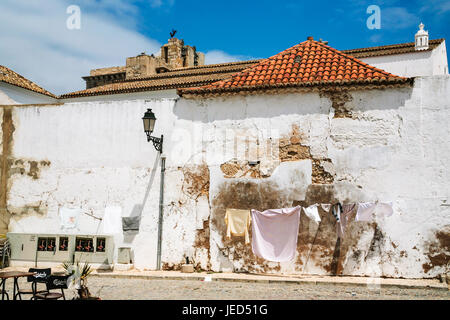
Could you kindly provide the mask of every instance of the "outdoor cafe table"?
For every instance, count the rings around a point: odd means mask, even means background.
[[[35,272],[25,272],[11,271],[9,272],[0,272],[0,277],[2,284],[2,300],[4,300],[5,292],[5,287],[6,279],[10,278],[14,278],[13,297],[14,300],[16,300],[16,288],[18,293],[19,289],[18,282],[18,277],[27,277],[35,274],[33,273]]]

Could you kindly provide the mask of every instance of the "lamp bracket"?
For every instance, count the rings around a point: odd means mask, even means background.
[[[148,142],[152,142],[156,150],[162,153],[163,141],[163,135],[161,135],[161,138],[159,138],[151,136],[151,133],[147,133],[147,138]]]

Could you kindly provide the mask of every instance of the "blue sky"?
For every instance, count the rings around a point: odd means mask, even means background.
[[[402,1],[398,0],[306,1],[282,0],[276,1],[260,0],[256,1],[236,0],[219,1],[179,0],[1,0],[0,5],[0,64],[9,67],[54,93],[58,94],[83,89],[84,83],[80,76],[88,75],[90,69],[111,66],[124,65],[126,57],[137,55],[141,52],[158,53],[160,45],[166,43],[172,28],[178,30],[177,37],[184,39],[186,44],[195,45],[199,51],[205,52],[207,63],[216,63],[268,57],[305,40],[308,35],[326,40],[336,49],[349,49],[414,41],[414,35],[421,21],[432,38],[450,38],[450,0]],[[77,30],[67,30],[67,7],[73,3],[81,8],[81,28]],[[366,22],[370,15],[366,11],[369,5],[378,5],[381,10],[381,29],[368,30]]]
[[[218,48],[231,55],[250,57],[267,57],[305,40],[310,35],[317,39],[328,40],[330,45],[338,49],[347,49],[414,41],[414,35],[421,20],[425,25],[425,29],[430,31],[431,38],[450,38],[450,1],[398,1],[392,0],[340,1],[271,1],[267,0],[249,1],[242,0],[212,1],[191,0],[167,3],[158,8],[150,8],[147,1],[140,2],[140,21],[137,25],[139,31],[162,42],[167,39],[171,26],[179,31],[179,36],[203,50]],[[381,10],[381,29],[368,30],[366,23],[369,16],[366,12],[369,5],[378,5]]]

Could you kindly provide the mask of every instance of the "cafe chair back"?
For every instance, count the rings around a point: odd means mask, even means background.
[[[64,276],[50,275],[47,279],[46,286],[47,288],[47,292],[41,293],[36,293],[33,298],[36,300],[56,300],[61,298],[65,299],[64,289],[68,288],[67,282],[68,282],[69,275]],[[62,293],[56,292],[50,290],[60,290],[61,292]]]
[[[48,278],[51,274],[51,268],[46,268],[42,269],[36,268],[31,268],[27,271],[32,272],[36,273],[35,274],[27,277],[27,282],[31,283],[31,288],[29,289],[20,289],[16,294],[17,298],[18,296],[21,301],[22,299],[22,295],[33,295],[36,293],[44,293],[48,291],[46,289],[42,290],[38,290],[37,288],[37,284],[40,283],[46,284]]]

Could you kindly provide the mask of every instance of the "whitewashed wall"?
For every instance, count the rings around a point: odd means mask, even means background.
[[[12,105],[23,104],[56,103],[57,99],[49,96],[38,93],[25,89],[5,83],[0,81],[0,105]]]
[[[67,103],[61,106],[17,107],[13,109],[14,132],[12,158],[24,167],[24,174],[14,169],[9,180],[8,206],[13,214],[10,224],[11,232],[61,232],[57,210],[61,205],[82,207],[85,211],[101,217],[106,205],[120,205],[125,217],[143,208],[140,233],[130,239],[121,234],[115,235],[116,246],[127,244],[133,247],[135,267],[142,269],[154,269],[156,264],[157,225],[160,169],[156,151],[146,140],[142,127],[141,118],[147,107],[151,107],[158,118],[155,135],[165,134],[164,152],[167,157],[165,190],[162,260],[167,269],[183,263],[185,255],[191,256],[202,268],[217,271],[247,270],[259,272],[329,274],[325,265],[331,253],[313,257],[307,269],[303,268],[304,258],[300,249],[296,261],[282,264],[257,261],[242,243],[224,241],[221,216],[228,202],[246,206],[246,193],[237,188],[252,188],[247,194],[277,195],[269,203],[290,204],[307,199],[311,184],[311,159],[280,163],[278,156],[278,138],[292,135],[293,125],[298,127],[301,143],[310,147],[311,157],[331,159],[331,163],[324,167],[334,176],[333,192],[336,198],[346,202],[384,200],[394,202],[394,216],[376,222],[384,237],[377,242],[378,254],[368,254],[375,238],[374,230],[365,225],[355,223],[354,234],[342,260],[342,275],[381,275],[393,277],[433,277],[445,271],[443,265],[429,266],[434,254],[448,259],[448,248],[442,247],[436,237],[437,233],[449,234],[450,208],[442,205],[450,201],[450,171],[447,165],[450,158],[450,134],[449,117],[450,77],[418,77],[413,88],[352,92],[352,100],[346,104],[353,117],[335,118],[329,98],[313,93],[218,98],[205,100],[167,99]],[[261,161],[261,171],[269,174],[268,178],[225,178],[219,165],[236,158]],[[102,233],[102,224],[87,215],[83,215],[77,233]],[[203,193],[205,171],[203,166],[209,169],[209,193]],[[268,144],[269,154],[261,156],[254,146]],[[38,162],[38,173],[29,175],[32,161]],[[302,224],[313,234],[316,227],[303,219]],[[355,257],[357,251],[367,255],[363,262]],[[260,200],[248,200],[248,206]]]
[[[449,73],[448,68],[447,55],[445,42],[444,40],[441,44],[431,51],[418,51],[411,53],[400,54],[371,57],[361,58],[360,60],[368,64],[389,72],[395,75],[406,77],[428,76],[439,75],[445,75]]]
[[[39,205],[45,213],[41,215],[33,214],[17,215],[12,217],[10,230],[16,232],[61,232],[58,208],[62,206],[80,207],[86,212],[102,217],[106,206],[113,205],[122,206],[124,216],[142,212],[141,231],[133,240],[136,266],[154,268],[156,264],[156,224],[158,212],[160,162],[152,145],[147,143],[141,119],[148,106],[142,101],[75,103],[60,106],[15,108],[13,112],[13,119],[15,124],[13,158],[34,161],[49,161],[50,165],[41,167],[38,180],[27,175],[13,174],[8,205],[17,208]],[[173,100],[153,100],[151,106],[160,119],[154,134],[171,131]],[[102,225],[96,220],[86,215],[82,215],[76,233],[103,233]],[[116,246],[123,244],[123,235],[116,235]]]

